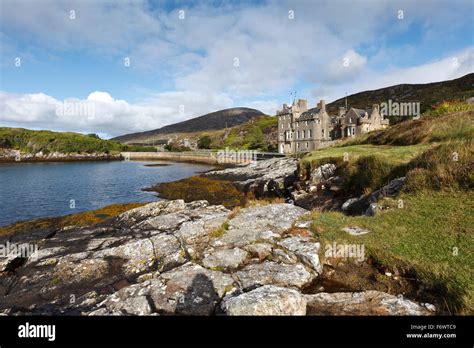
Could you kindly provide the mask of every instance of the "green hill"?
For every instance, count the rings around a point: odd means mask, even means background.
[[[37,153],[41,151],[45,154],[54,152],[67,153],[104,153],[109,154],[118,153],[122,151],[138,151],[142,150],[151,151],[155,151],[155,148],[147,148],[135,146],[123,145],[116,141],[100,139],[97,135],[93,134],[87,135],[70,132],[56,132],[45,130],[31,130],[20,128],[14,128],[0,127],[0,148],[19,150],[24,153]]]
[[[398,102],[420,102],[420,112],[423,113],[435,108],[437,104],[447,100],[465,100],[474,96],[474,72],[459,78],[452,80],[423,84],[401,84],[374,90],[364,91],[341,98],[327,105],[327,109],[330,114],[337,114],[340,107],[345,107],[347,98],[347,105],[350,107],[361,108],[363,109],[374,104],[379,104],[383,102],[388,102],[389,99]],[[395,117],[390,122],[396,123],[402,120]]]

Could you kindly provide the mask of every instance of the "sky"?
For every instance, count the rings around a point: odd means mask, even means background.
[[[474,2],[470,0],[359,0],[203,1],[87,0],[74,1],[44,0],[0,0],[0,126],[96,133],[105,138],[152,129],[229,107],[252,107],[271,115],[284,103],[291,102],[293,97],[307,99],[311,108],[322,98],[329,102],[353,93],[404,83],[425,83],[458,78],[474,71]]]

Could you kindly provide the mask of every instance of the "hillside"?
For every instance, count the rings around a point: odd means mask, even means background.
[[[439,103],[445,100],[456,100],[454,99],[464,100],[474,96],[474,73],[472,73],[457,79],[425,84],[401,84],[375,90],[364,91],[347,96],[347,103],[349,107],[354,107],[363,109],[374,104],[379,104],[390,100],[400,102],[420,102],[420,112],[423,113],[433,108],[435,104]],[[338,107],[344,107],[346,102],[346,98],[341,98],[328,104],[327,108],[330,114],[338,114]]]
[[[87,135],[70,132],[56,132],[44,130],[31,130],[20,128],[16,128],[0,127],[0,149],[19,150],[23,153],[28,153],[28,154],[41,152],[45,154],[56,152],[63,153],[118,153],[122,151],[139,151],[144,149],[142,147],[123,145],[116,141],[100,139],[97,135],[93,134]],[[154,149],[148,150],[146,151],[153,151]]]
[[[181,122],[165,126],[161,128],[144,132],[126,134],[112,139],[124,143],[145,143],[160,139],[167,139],[166,135],[184,133],[198,132],[218,130],[227,128],[242,124],[257,116],[263,116],[262,112],[254,109],[241,107],[239,108],[231,108],[210,113]]]
[[[218,149],[222,149],[227,147],[233,149],[240,149],[259,150],[273,152],[277,152],[278,138],[278,118],[271,116],[260,116],[254,118],[243,124],[224,130],[212,132],[204,132],[200,137],[210,136],[211,142],[209,148]]]

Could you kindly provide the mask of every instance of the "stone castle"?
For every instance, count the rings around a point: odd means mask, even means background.
[[[326,110],[326,105],[324,100],[319,101],[316,108],[308,110],[307,101],[303,99],[299,99],[294,101],[292,105],[283,104],[282,110],[277,111],[278,123],[278,148],[280,153],[299,153],[311,151],[328,145],[335,140],[349,137],[388,127],[389,121],[383,117],[380,113],[378,104],[374,104],[372,107],[365,110],[351,107],[347,111],[345,107],[340,107],[338,115],[329,115]]]

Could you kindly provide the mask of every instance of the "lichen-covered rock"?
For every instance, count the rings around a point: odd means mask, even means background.
[[[259,197],[266,196],[278,196],[282,197],[286,188],[294,183],[297,179],[296,173],[297,163],[298,159],[289,157],[283,158],[275,158],[259,161],[250,165],[231,168],[216,171],[212,171],[204,174],[208,177],[231,181],[239,188],[244,191],[253,193]]]
[[[225,298],[221,306],[227,315],[253,316],[257,315],[264,316],[287,315],[306,315],[306,299],[301,293],[295,290],[277,286],[265,285],[249,292],[241,294],[238,296]]]
[[[312,295],[306,295],[308,306],[308,314],[317,315],[431,315],[435,313],[429,309],[433,306],[422,306],[401,296],[398,297],[387,293],[370,290],[369,291],[359,292],[325,293],[320,293]]]
[[[151,269],[154,265],[156,261],[154,246],[150,239],[146,238],[124,244],[119,246],[98,251],[92,255],[96,258],[119,258],[125,260],[122,269],[123,273],[127,276],[133,276]]]
[[[165,314],[204,315],[221,314],[223,309],[228,315],[305,315],[307,299],[312,313],[341,313],[381,314],[428,313],[413,302],[386,294],[345,295],[321,294],[305,297],[301,292],[310,289],[321,270],[318,254],[321,247],[301,219],[308,211],[290,204],[272,204],[250,207],[232,212],[222,206],[210,206],[205,200],[186,203],[180,200],[154,202],[129,211],[98,225],[80,227],[70,226],[48,231],[29,231],[11,236],[0,236],[0,242],[39,246],[34,252],[0,259],[0,313],[8,314],[49,315],[156,315]]]
[[[244,247],[245,249],[246,250],[250,253],[251,257],[255,257],[259,259],[259,260],[263,260],[264,259],[272,253],[272,245],[268,243],[253,243],[255,244],[250,244]]]
[[[77,261],[67,257],[63,257],[57,264],[54,271],[54,274],[57,279],[64,283],[72,284],[85,283],[95,281],[101,279],[109,270],[109,265],[107,261],[101,258],[85,259]]]
[[[334,175],[336,169],[336,165],[332,163],[329,163],[322,165],[313,170],[311,174],[311,181],[314,183],[318,183],[329,178]]]
[[[203,261],[203,265],[208,268],[230,269],[234,269],[238,267],[243,264],[247,257],[249,253],[239,248],[228,249],[218,250],[209,254],[204,257]]]
[[[301,261],[303,263],[310,267],[319,274],[322,269],[319,258],[320,243],[315,241],[313,238],[298,236],[282,239],[278,244],[294,253]]]
[[[234,273],[234,275],[244,289],[256,286],[272,284],[287,287],[292,287],[301,288],[310,283],[315,277],[315,275],[311,273],[301,264],[295,264],[291,265],[278,263],[270,261],[265,261],[264,263],[252,264],[246,266],[242,269]]]
[[[218,301],[228,292],[234,289],[234,280],[230,275],[217,271],[209,270],[191,262],[160,275],[160,279],[167,285],[160,288],[151,289],[150,294],[157,312],[168,313],[173,313],[189,315],[208,315],[213,314]]]

